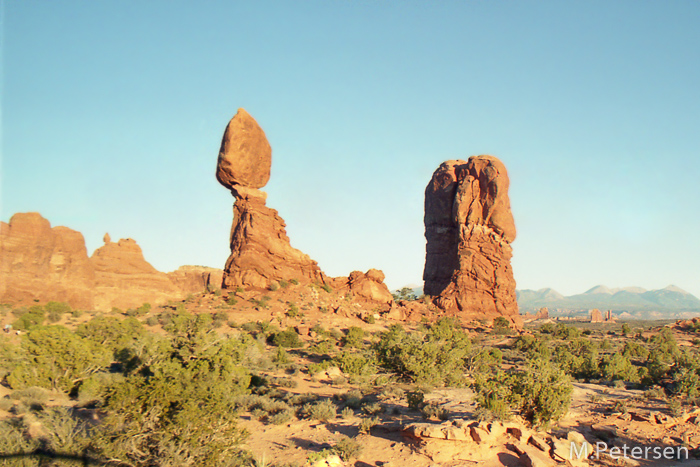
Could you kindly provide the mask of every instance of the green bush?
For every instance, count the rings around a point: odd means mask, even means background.
[[[400,325],[392,325],[389,330],[381,334],[379,340],[373,347],[376,353],[378,362],[382,367],[418,384],[455,386],[464,384],[464,374],[466,370],[466,361],[471,351],[471,343],[467,336],[455,320],[451,318],[442,318],[423,332],[407,333]]]
[[[271,334],[268,340],[271,344],[279,347],[292,348],[298,348],[304,345],[302,341],[299,338],[298,334],[292,329],[287,330],[278,332]]]
[[[631,363],[629,359],[622,354],[618,353],[615,353],[604,357],[600,363],[600,375],[605,379],[609,381],[622,380],[632,382],[639,382],[640,380],[639,374],[635,366]]]
[[[351,326],[347,331],[346,335],[342,339],[342,345],[346,347],[362,348],[364,345],[363,338],[364,340],[365,333],[363,329],[356,326]]]
[[[326,399],[308,404],[304,407],[303,411],[307,414],[310,419],[325,422],[336,418],[337,414],[337,409],[334,403],[329,399]]]
[[[544,359],[538,359],[528,362],[526,371],[515,375],[512,391],[513,399],[521,414],[535,425],[547,426],[551,421],[556,421],[566,414],[570,404],[573,387],[569,377],[557,366]]]
[[[343,461],[348,462],[359,457],[362,452],[362,444],[355,439],[343,436],[343,438],[334,445],[331,450],[340,457]]]
[[[366,357],[363,354],[355,352],[344,352],[332,359],[345,374],[360,376],[367,376],[375,373],[376,367],[373,360]]]
[[[521,372],[511,370],[507,372],[499,371],[478,377],[474,384],[478,406],[486,411],[493,417],[499,419],[507,419],[514,410],[537,426],[545,426],[566,414],[571,401],[571,396],[573,389],[570,379],[558,366],[542,358],[530,359],[526,364],[526,370]]]
[[[509,334],[511,330],[509,320],[504,317],[500,316],[495,318],[493,322],[493,333],[503,335]]]
[[[63,326],[45,326],[33,327],[22,339],[20,357],[7,377],[7,381],[14,390],[34,386],[50,389],[59,389],[69,394],[84,379],[108,366],[112,356],[108,349],[91,341],[80,337]]]

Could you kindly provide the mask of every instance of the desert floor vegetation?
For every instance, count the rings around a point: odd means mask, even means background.
[[[310,288],[287,280],[261,293],[236,291],[236,301],[215,290],[162,306],[143,305],[139,308],[101,313],[74,310],[58,301],[29,307],[2,306],[2,317],[21,332],[0,335],[0,465],[41,465],[188,466],[313,465],[335,456],[348,465],[378,465],[382,462],[419,466],[431,464],[431,455],[401,434],[409,424],[512,423],[549,433],[580,426],[584,418],[592,424],[622,420],[632,438],[638,425],[650,424],[638,434],[669,444],[674,438],[692,449],[700,439],[695,420],[700,419],[700,360],[696,330],[636,322],[596,326],[550,322],[515,331],[501,322],[466,326],[447,316],[419,323],[398,323],[380,317],[369,324],[362,312],[355,317],[339,316],[311,297]]]

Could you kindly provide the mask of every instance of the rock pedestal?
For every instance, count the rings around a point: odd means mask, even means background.
[[[275,210],[266,206],[266,193],[259,190],[269,181],[271,165],[271,149],[263,131],[254,119],[243,109],[239,109],[226,128],[219,153],[216,176],[218,181],[232,192],[236,200],[234,204],[234,216],[230,239],[231,254],[226,263],[222,284],[222,288],[227,289],[243,286],[258,288],[268,288],[272,282],[295,279],[301,282],[323,281],[324,277],[316,262],[307,255],[292,247],[286,233],[284,221]]]
[[[515,227],[508,196],[509,179],[505,167],[501,161],[491,155],[471,156],[468,161],[452,160],[444,162],[435,172],[425,191],[425,235],[427,240],[424,276],[424,294],[434,297],[433,303],[446,312],[468,319],[473,318],[516,317],[518,313],[513,274],[510,262],[512,255],[511,243],[515,238]]]

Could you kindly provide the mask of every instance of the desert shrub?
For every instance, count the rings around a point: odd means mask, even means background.
[[[344,401],[344,405],[353,409],[358,409],[361,407],[363,398],[361,391],[355,389],[349,391],[339,397]]]
[[[334,364],[333,360],[324,360],[317,363],[310,363],[307,368],[310,376],[313,376],[319,373],[328,369]]]
[[[60,389],[68,394],[85,378],[109,365],[112,357],[108,349],[91,341],[80,337],[64,327],[63,326],[41,326],[33,328],[22,337],[21,348],[18,358],[12,370],[7,376],[7,381],[13,389],[20,389],[32,386],[36,386],[51,389]]]
[[[13,324],[13,328],[20,330],[28,330],[34,327],[42,325],[45,319],[45,312],[44,308],[38,305],[34,305],[27,309],[13,310],[14,314],[16,310],[19,314],[17,319]]]
[[[372,428],[380,423],[379,417],[367,417],[361,419],[359,426],[358,424],[359,433],[364,434],[369,434],[371,429]]]
[[[310,419],[326,422],[337,417],[337,410],[335,404],[329,399],[325,399],[323,400],[308,404],[304,406],[303,411]]]
[[[72,312],[71,306],[66,303],[62,302],[49,301],[44,307],[46,311],[48,320],[50,323],[54,323],[60,320],[64,314]]]
[[[659,384],[663,378],[668,376],[677,359],[681,354],[672,332],[669,328],[663,328],[659,333],[651,337],[649,341],[650,351],[645,366],[648,370],[648,374],[644,382],[648,385]]]
[[[341,410],[341,417],[345,419],[346,419],[350,418],[354,416],[354,411],[353,409],[349,407],[346,407]]]
[[[287,330],[278,332],[271,334],[268,338],[268,342],[272,345],[280,347],[291,348],[298,348],[304,345],[302,341],[299,338],[298,334],[292,329],[287,329]]]
[[[594,341],[587,339],[580,338],[565,343],[561,343],[556,346],[554,350],[553,360],[560,368],[568,374],[578,378],[591,378],[599,376],[599,353]]]
[[[419,410],[423,403],[425,394],[420,391],[412,391],[406,393],[407,401],[408,408],[414,410]]]
[[[544,359],[530,360],[525,372],[518,373],[513,380],[514,384],[512,388],[512,399],[522,415],[537,426],[545,426],[565,415],[570,405],[573,388],[570,379],[559,367]]]
[[[23,434],[27,431],[24,420],[17,418],[0,419],[0,452],[9,458],[4,459],[0,456],[0,466],[15,467],[34,467],[39,464],[35,459],[23,458],[21,457],[15,458],[8,457],[15,454],[31,452],[39,447],[39,442],[37,439],[28,437]]]
[[[323,284],[321,287],[322,289],[328,293],[331,293],[332,291],[332,289],[329,284]]]
[[[381,413],[384,412],[384,407],[381,403],[375,402],[371,403],[367,403],[362,406],[362,410],[365,414],[370,415],[376,415]]]
[[[273,362],[280,364],[286,364],[290,362],[290,360],[288,352],[287,353],[283,346],[278,346],[277,349],[273,358]]]
[[[556,365],[542,358],[537,358],[528,360],[525,371],[519,372],[512,370],[507,372],[499,371],[486,375],[481,375],[475,382],[476,398],[478,406],[488,412],[493,418],[502,419],[508,419],[512,411],[517,412],[535,425],[544,426],[562,417],[568,410],[570,404],[573,387],[569,377]]]
[[[553,323],[544,323],[539,327],[538,332],[542,334],[554,334],[555,330],[555,327]]]
[[[424,418],[428,419],[447,420],[449,417],[449,412],[443,407],[441,407],[437,404],[433,403],[429,403],[424,405],[420,410]]]
[[[632,332],[630,325],[628,323],[624,323],[621,328],[621,331],[622,335],[626,337],[627,336]]]
[[[697,397],[700,393],[700,376],[696,370],[687,367],[685,368],[679,368],[673,375],[673,392],[677,394],[683,394],[689,397]]]
[[[639,382],[640,380],[636,367],[631,363],[629,359],[619,352],[603,357],[600,363],[600,375],[608,381],[621,380],[632,382]]]
[[[344,373],[357,376],[366,376],[375,373],[376,367],[373,360],[364,356],[363,354],[355,352],[348,352],[346,351],[335,357],[333,360]]]
[[[478,407],[482,409],[489,414],[491,418],[502,420],[506,420],[510,418],[512,410],[510,405],[512,397],[513,377],[511,373],[507,373],[499,370],[492,373],[477,376],[474,383],[474,387],[476,394],[476,400]]]
[[[650,351],[644,346],[634,341],[627,341],[624,346],[621,354],[628,358],[638,358],[644,360],[648,359]]]
[[[466,367],[466,360],[471,350],[471,342],[467,336],[455,320],[451,318],[442,318],[423,332],[407,333],[400,325],[392,325],[389,330],[381,334],[379,340],[374,346],[378,361],[381,366],[403,378],[410,380],[419,384],[452,386],[462,384]]]
[[[284,288],[288,287],[289,283],[289,282],[283,279],[279,281],[279,286],[282,288]]]
[[[101,459],[120,459],[129,465],[235,465],[246,456],[236,446],[245,435],[236,427],[235,398],[247,391],[251,378],[249,372],[241,366],[246,348],[252,345],[251,338],[245,335],[223,338],[211,331],[211,315],[177,314],[167,328],[167,340],[156,340],[149,344],[154,347],[143,353],[150,356],[141,362],[140,370],[123,380],[112,385],[106,392],[103,410],[107,413],[103,423],[94,428],[92,448]]]
[[[155,326],[159,324],[159,320],[157,316],[150,316],[145,320],[145,324],[149,326]]]
[[[231,294],[227,297],[226,302],[227,304],[231,306],[233,306],[237,304],[238,302],[237,298],[232,294]]]
[[[292,318],[293,318],[297,317],[301,315],[300,311],[297,305],[293,302],[289,302],[289,307],[286,312],[286,316]]]
[[[91,319],[89,322],[79,325],[75,332],[79,336],[98,345],[104,346],[110,350],[116,355],[119,351],[137,344],[145,338],[147,333],[140,321],[132,317],[127,318],[123,320],[113,316],[102,316]]]
[[[501,335],[505,335],[510,333],[511,329],[510,327],[510,323],[507,318],[500,316],[495,318],[493,322],[493,333]]]
[[[300,282],[296,279],[291,279],[289,282],[294,285],[298,285],[299,283]]]
[[[349,462],[353,459],[358,458],[362,452],[362,445],[355,439],[349,437],[343,436],[340,441],[339,441],[333,446],[331,450],[340,457],[344,462]]]
[[[478,347],[474,346],[467,354],[465,361],[465,366],[469,374],[473,376],[475,374],[487,371],[491,368],[498,367],[501,365],[503,358],[503,354],[501,350],[496,348],[482,347]]]
[[[348,329],[346,334],[341,340],[343,346],[348,347],[362,348],[364,345],[363,341],[365,334],[364,330],[361,327],[353,326]]]
[[[142,305],[134,309],[129,309],[124,313],[128,316],[133,317],[143,316],[151,312],[151,304],[149,303],[143,303]]]
[[[556,324],[554,331],[554,337],[564,340],[569,340],[581,337],[581,332],[576,328],[567,325],[563,323]]]
[[[647,399],[665,399],[665,393],[663,389],[657,386],[656,386],[649,389],[644,392],[644,397]]]
[[[551,355],[551,350],[546,341],[540,337],[529,335],[520,335],[513,344],[515,349],[527,354],[532,358],[541,357],[546,358]]]

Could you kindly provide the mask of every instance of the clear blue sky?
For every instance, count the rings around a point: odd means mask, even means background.
[[[700,1],[565,1],[245,1],[6,1],[2,4],[2,153],[1,219],[7,222],[14,212],[39,211],[53,223],[82,231],[90,252],[100,246],[103,233],[136,239],[153,265],[166,272],[186,263],[222,267],[227,257],[233,198],[214,178],[216,159],[223,130],[239,106],[247,109],[263,127],[273,148],[272,178],[266,188],[269,204],[285,218],[292,245],[311,255],[329,275],[347,275],[351,270],[383,269],[391,288],[421,281],[424,258],[423,191],[434,169],[444,160],[491,153],[504,160],[511,178],[510,197],[518,231],[513,263],[518,289],[552,287],[568,296],[598,285],[660,288],[672,283],[700,295]]]

